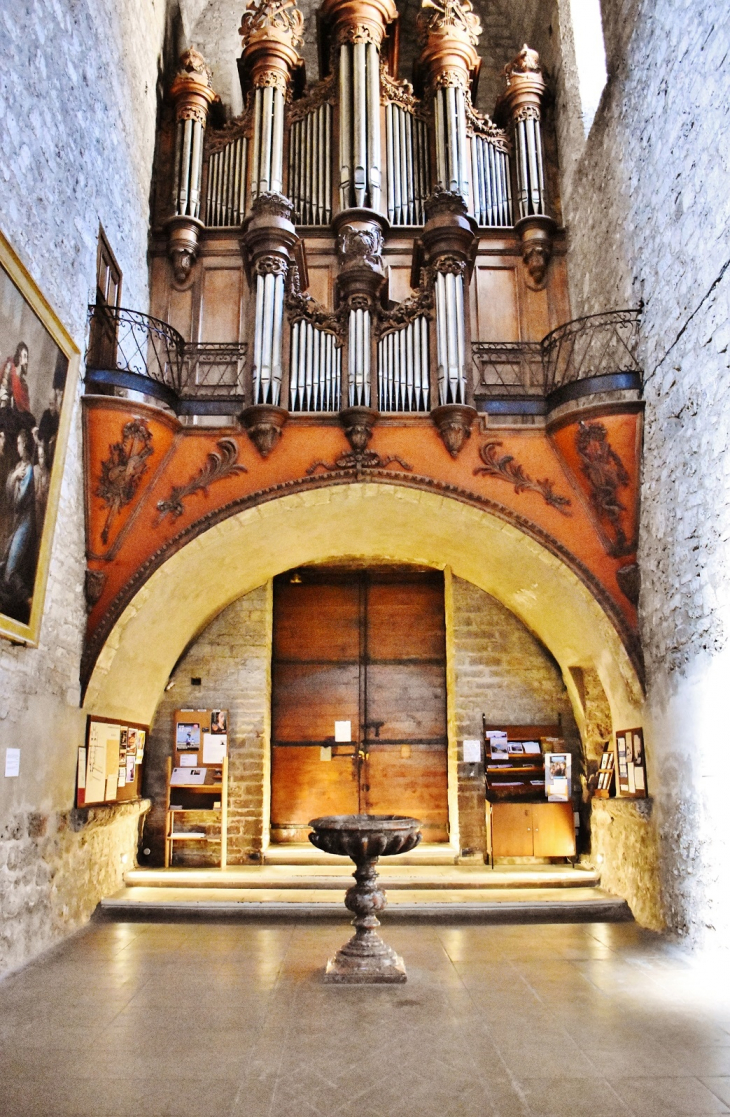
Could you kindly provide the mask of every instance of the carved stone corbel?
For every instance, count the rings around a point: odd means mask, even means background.
[[[240,415],[240,419],[245,428],[250,439],[263,459],[266,459],[273,450],[281,437],[283,428],[288,418],[288,412],[283,408],[270,404],[253,404],[243,410]]]
[[[430,414],[431,419],[451,457],[456,459],[465,443],[471,436],[471,431],[474,420],[477,416],[475,408],[464,404],[452,403],[442,405],[432,410]]]
[[[338,417],[353,452],[359,455],[365,451],[372,437],[374,427],[379,417],[377,410],[362,406],[353,406],[341,411]]]

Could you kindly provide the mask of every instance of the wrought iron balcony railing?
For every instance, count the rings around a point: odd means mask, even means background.
[[[86,359],[86,381],[95,388],[118,387],[138,392],[159,400],[179,414],[211,413],[227,414],[240,408],[244,400],[245,343],[187,343],[173,327],[158,319],[127,308],[115,308],[97,304],[89,307],[89,341]]]
[[[476,341],[472,343],[472,355],[477,371],[474,386],[475,399],[486,402],[487,410],[493,411],[541,413],[572,398],[595,392],[626,389],[640,389],[642,385],[642,370],[636,356],[640,307],[607,312],[572,320],[552,331],[540,343],[524,342],[497,343]]]

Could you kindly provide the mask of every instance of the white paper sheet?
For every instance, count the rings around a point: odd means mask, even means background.
[[[352,741],[352,736],[351,721],[335,721],[334,726],[334,739],[336,743],[348,743]]]
[[[170,781],[171,786],[178,784],[204,784],[206,776],[206,768],[189,768],[177,767],[172,770]]]
[[[101,723],[92,721],[90,725],[88,745],[85,797],[85,804],[103,802],[106,789],[106,738],[103,732],[105,726]]]
[[[182,754],[179,758],[181,767],[197,768],[198,764],[197,752],[194,754],[188,755]]]
[[[78,751],[77,784],[79,790],[84,790],[86,785],[86,774],[87,752],[86,748],[80,747]]]
[[[116,771],[109,775],[106,780],[106,790],[104,798],[107,800],[116,800],[117,796],[118,780],[118,771]]]
[[[481,763],[481,741],[478,739],[464,739],[463,744],[463,763]]]
[[[20,758],[20,749],[14,748],[6,748],[5,755],[5,777],[7,778],[19,776]]]
[[[203,741],[202,760],[204,764],[221,764],[225,758],[227,749],[227,735],[216,735],[209,733],[203,733]]]
[[[325,762],[330,762],[332,759],[332,748],[329,746],[320,747],[320,761]]]

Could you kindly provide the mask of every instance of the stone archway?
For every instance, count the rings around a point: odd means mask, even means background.
[[[596,599],[568,566],[535,540],[491,514],[449,498],[392,485],[356,483],[289,495],[241,512],[207,530],[168,559],[138,591],[107,638],[90,679],[85,702],[86,711],[149,723],[174,663],[189,641],[229,603],[284,570],[307,563],[353,556],[447,568],[486,591],[510,609],[549,649],[560,665],[580,726],[583,715],[570,668],[578,666],[596,670],[606,694],[615,724],[640,724],[642,699],[640,683],[616,629]]]

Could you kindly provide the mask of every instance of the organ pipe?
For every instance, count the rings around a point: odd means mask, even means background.
[[[379,47],[373,42],[359,37],[353,42],[343,42],[340,47],[340,68],[339,81],[340,105],[340,208],[345,209],[353,206],[380,211],[382,178],[380,112],[380,68]]]
[[[289,410],[298,412],[339,411],[341,404],[341,350],[334,335],[315,326],[305,320],[293,322],[291,335],[290,388]]]
[[[464,291],[462,273],[437,271],[435,284],[438,381],[440,404],[465,404],[466,392],[464,318]]]
[[[371,393],[370,376],[370,311],[366,308],[350,309],[349,316],[348,388],[348,406],[370,406]]]
[[[378,407],[380,411],[407,412],[427,412],[429,408],[429,375],[428,320],[423,316],[419,316],[399,330],[390,332],[380,339],[378,346]]]

